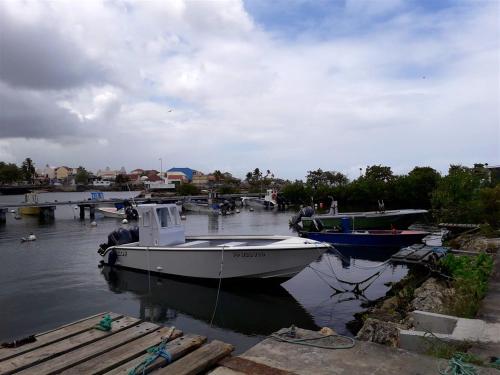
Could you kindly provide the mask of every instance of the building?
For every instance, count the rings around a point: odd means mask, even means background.
[[[143,175],[145,171],[142,169],[136,169],[132,170],[129,174],[130,175],[139,175],[139,176]]]
[[[197,171],[190,168],[184,167],[181,168],[177,167],[173,167],[167,171],[167,175],[172,173],[172,175],[176,174],[181,173],[187,178],[187,182],[191,182],[193,180],[193,176]]]
[[[97,177],[101,179],[101,180],[114,181],[115,181],[117,174],[118,176],[118,171],[112,170],[111,171],[110,167],[106,167],[104,171],[100,170],[97,171]]]
[[[72,176],[73,169],[66,166],[60,166],[55,169],[55,178],[58,180],[63,181],[67,179],[71,174]]]

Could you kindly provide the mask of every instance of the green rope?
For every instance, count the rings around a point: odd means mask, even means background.
[[[175,329],[175,327],[171,327],[169,334],[165,337],[163,337],[161,343],[158,345],[152,347],[146,350],[150,355],[128,372],[128,375],[136,375],[140,374],[144,375],[149,365],[156,361],[157,358],[162,357],[166,360],[167,364],[170,364],[173,360],[170,352],[166,349],[166,345]]]
[[[447,368],[443,370],[439,369],[439,373],[442,375],[477,375],[478,373],[477,369],[471,364],[465,363],[466,359],[466,355],[464,353],[458,352],[453,355],[453,357],[449,360]]]
[[[110,331],[112,327],[112,322],[113,320],[109,314],[106,314],[102,319],[95,327],[95,328],[100,330],[103,331]]]
[[[293,325],[287,332],[279,333],[274,333],[269,336],[269,338],[282,342],[326,349],[347,349],[355,347],[355,341],[353,338],[346,336],[333,334],[327,335],[323,335],[318,337],[310,338],[297,338],[295,332],[295,328]],[[340,341],[344,341],[344,343],[338,342]],[[334,341],[332,343],[332,337]],[[334,340],[339,339],[341,340]]]

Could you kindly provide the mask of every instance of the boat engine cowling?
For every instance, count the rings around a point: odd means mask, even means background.
[[[290,223],[293,226],[297,226],[299,222],[300,222],[302,217],[311,217],[313,216],[315,212],[313,208],[310,206],[305,206],[307,207],[303,207],[296,215],[291,218]]]
[[[120,228],[112,232],[108,235],[108,242],[100,245],[99,252],[104,252],[108,247],[115,246],[139,241],[139,229],[137,226],[129,229]]]

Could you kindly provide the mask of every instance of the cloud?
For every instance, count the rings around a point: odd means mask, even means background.
[[[23,90],[15,90],[3,84],[0,84],[0,138],[40,138],[59,139],[64,137],[81,135],[84,131],[82,125],[77,116],[60,107],[51,100],[50,96],[35,92]]]
[[[65,34],[56,28],[57,20],[52,20],[48,11],[33,19],[28,19],[21,17],[16,17],[19,13],[11,11],[12,2],[0,2],[0,79],[12,86],[37,89],[65,89],[79,86],[83,84],[98,83],[106,81],[106,70],[104,66],[91,58],[78,46],[69,34]],[[16,5],[22,8],[29,7],[27,5],[17,1]],[[38,6],[48,6],[48,3],[39,3]],[[56,21],[55,25],[50,21]]]
[[[0,137],[10,139],[9,154],[23,161],[28,151],[40,157],[40,163],[82,164],[97,169],[106,165],[153,168],[159,156],[172,165],[187,165],[207,172],[224,167],[241,176],[253,168],[270,169],[279,177],[302,178],[310,169],[340,170],[357,176],[360,166],[382,162],[403,171],[421,163],[445,170],[449,163],[496,162],[500,161],[498,65],[499,27],[495,16],[498,4],[486,2],[472,6],[466,2],[430,8],[411,2],[327,2],[243,3],[239,1],[196,2],[195,1],[91,2],[26,3],[12,2],[3,15],[10,24],[6,44],[15,49],[25,40],[33,44],[34,30],[40,30],[39,46],[31,52],[13,50],[19,55],[5,69],[0,58],[0,98],[4,100],[0,118]],[[44,78],[33,68],[35,59],[43,60]],[[30,148],[24,146],[25,138],[39,138]],[[109,149],[130,150],[125,153],[110,153]],[[52,151],[47,157],[38,146]]]

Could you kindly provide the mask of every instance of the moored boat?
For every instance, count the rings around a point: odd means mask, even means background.
[[[320,241],[325,241],[331,243],[336,247],[347,246],[367,246],[372,247],[399,248],[415,244],[422,243],[423,238],[429,234],[429,232],[408,230],[356,230],[344,232],[329,230],[325,230],[320,232],[306,232],[300,233],[303,237]]]
[[[278,205],[277,199],[278,197],[277,191],[273,189],[267,189],[264,198],[256,197],[241,197],[242,206],[247,207],[272,209]]]
[[[108,240],[108,244],[102,245],[99,251],[105,264],[184,277],[210,279],[274,279],[283,281],[292,277],[332,247],[328,244],[293,236],[223,236],[216,235],[196,236],[185,236],[177,206],[173,204],[150,204],[137,206],[140,214],[138,239],[125,234],[123,240],[113,241]]]
[[[337,209],[337,202],[332,200],[332,205],[328,214],[314,214],[313,210],[309,210],[308,214],[304,214],[302,210],[290,220],[290,224],[295,225],[300,224],[302,230],[307,231],[326,229],[333,229],[342,225],[342,218],[349,217],[352,223],[352,228],[359,229],[378,229],[407,228],[414,223],[423,219],[425,215],[429,211],[422,209],[413,209],[385,210],[361,212],[345,212],[339,213]]]
[[[39,215],[40,211],[40,208],[36,206],[21,206],[23,207],[19,207],[19,213],[23,215]],[[25,193],[25,199],[24,203],[29,204],[38,204],[38,196],[36,192]]]

